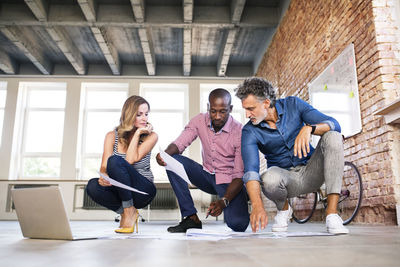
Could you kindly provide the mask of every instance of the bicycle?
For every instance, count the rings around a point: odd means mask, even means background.
[[[350,223],[354,219],[357,214],[361,204],[363,187],[362,184],[362,177],[356,166],[353,163],[345,161],[345,166],[343,180],[338,206],[338,213],[343,220],[343,224],[346,225]],[[311,218],[319,202],[321,202],[325,210],[327,206],[327,195],[323,185],[318,191],[302,195],[289,199],[289,203],[294,211],[292,216],[295,221],[300,224],[305,223]]]

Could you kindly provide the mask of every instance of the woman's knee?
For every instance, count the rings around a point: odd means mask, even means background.
[[[148,203],[149,203],[153,200],[156,195],[157,190],[156,189],[155,185],[153,183],[150,185],[145,187],[147,188],[143,190],[147,193],[146,197],[147,195]]]
[[[150,198],[151,198],[152,201],[153,199],[156,195],[157,190],[156,189],[155,185],[153,184],[154,185],[150,186],[148,191],[150,191],[146,193],[148,193]]]
[[[118,168],[121,164],[122,161],[120,160],[125,160],[121,157],[116,155],[113,155],[109,157],[107,161],[107,172],[113,168],[116,167]]]
[[[93,178],[89,180],[87,185],[86,187],[86,191],[87,193],[92,199],[95,198],[98,186],[99,186],[98,181],[99,178]]]
[[[155,186],[150,188],[148,188],[144,191],[148,194],[145,196],[135,197],[134,200],[134,205],[137,209],[141,209],[145,207],[150,204],[153,200],[156,194],[156,190]]]
[[[121,182],[125,180],[128,176],[132,176],[131,171],[132,173],[132,169],[134,170],[133,166],[128,163],[125,159],[119,156],[114,155],[110,157],[109,158],[107,162],[107,171],[108,175],[114,179],[116,179]]]

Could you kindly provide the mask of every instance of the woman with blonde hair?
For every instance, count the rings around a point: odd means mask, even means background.
[[[145,99],[139,96],[131,96],[125,102],[122,109],[119,126],[107,133],[104,143],[104,150],[101,165],[100,172],[105,173],[114,180],[147,193],[147,195],[134,192],[119,187],[113,186],[106,180],[102,178],[94,178],[89,181],[86,189],[89,196],[97,203],[109,209],[121,214],[120,228],[114,230],[118,233],[132,233],[136,225],[136,232],[138,232],[138,219],[139,215],[137,209],[143,208],[151,202],[156,193],[153,175],[150,169],[150,157],[151,151],[159,138],[148,121],[148,114],[150,110],[150,105]]]

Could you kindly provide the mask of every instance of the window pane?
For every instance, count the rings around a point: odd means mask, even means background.
[[[3,128],[4,114],[4,110],[1,110],[0,108],[0,146],[2,142],[2,134]]]
[[[4,108],[5,107],[6,97],[7,91],[5,90],[0,90],[0,108]]]
[[[94,178],[99,176],[98,171],[100,170],[101,158],[88,158],[83,161],[82,172],[82,178],[90,180],[88,179]]]
[[[237,112],[232,112],[231,114],[233,118],[239,122],[243,121],[242,120],[242,118],[241,113]]]
[[[183,91],[168,91],[164,92],[160,91],[147,91],[144,93],[144,97],[150,104],[151,109],[167,109],[171,110],[171,109],[175,110],[179,109],[183,110],[185,102],[184,93]]]
[[[89,112],[87,116],[86,128],[85,147],[85,153],[102,153],[104,145],[104,139],[107,132],[111,131],[117,126],[119,122],[120,112]]]
[[[87,93],[87,104],[86,108],[91,109],[91,108],[108,109],[122,109],[122,107],[124,103],[127,98],[127,91],[101,91],[89,90]]]
[[[169,113],[171,112],[166,113],[150,112],[150,118],[149,122],[151,122],[154,128],[154,130],[158,135],[158,145],[164,150],[170,143],[176,139],[181,132],[183,128],[183,113]]]
[[[156,152],[154,149],[153,152],[154,152],[151,158],[151,168],[154,178],[155,181],[160,182],[160,181],[167,182],[168,180],[168,178],[166,172],[165,167],[160,166],[156,161],[155,157],[156,153],[155,152],[159,153],[158,152],[158,147]]]
[[[59,177],[60,169],[60,159],[58,158],[38,158],[34,157],[36,158],[24,158],[23,161],[23,176],[26,177]]]
[[[241,110],[243,109],[242,106],[241,100],[237,97],[235,96],[234,92],[230,92],[231,94],[232,100],[233,110]]]
[[[61,152],[62,148],[63,131],[64,123],[64,111],[29,111],[27,118],[27,122],[25,152]]]
[[[27,106],[33,108],[65,108],[66,96],[66,91],[64,90],[30,90],[29,92],[29,96]]]
[[[210,91],[202,91],[201,100],[201,110],[203,113],[207,111],[208,98]]]

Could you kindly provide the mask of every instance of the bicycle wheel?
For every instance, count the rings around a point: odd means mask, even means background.
[[[312,216],[317,204],[317,194],[318,193],[315,192],[311,193],[305,194],[292,198],[289,199],[289,203],[293,210],[293,218],[296,222],[301,224],[307,222]]]
[[[362,183],[362,179],[360,174],[358,170],[354,164],[350,162],[345,162],[344,174],[340,196],[338,204],[338,213],[343,220],[343,224],[346,225],[350,223],[354,218],[356,216],[362,201],[362,189],[363,191]]]

